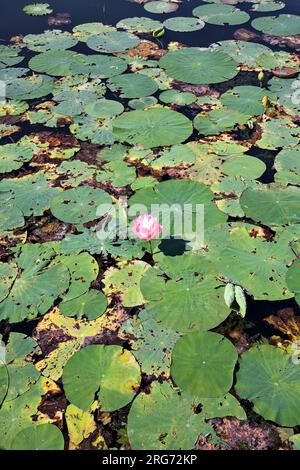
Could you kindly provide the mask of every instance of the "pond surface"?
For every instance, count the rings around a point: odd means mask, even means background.
[[[195,0],[183,0],[176,11],[164,14],[147,12],[141,3],[124,0],[49,0],[53,13],[33,17],[22,10],[30,1],[5,2],[1,9],[0,79],[6,83],[7,102],[0,105],[0,330],[4,344],[0,343],[0,447],[11,449],[221,449],[288,449],[300,447],[300,370],[298,364],[300,329],[300,157],[299,96],[300,4],[292,0],[280,1],[262,0],[270,11],[252,11],[260,2],[238,1],[233,5]],[[156,203],[188,208],[194,225],[198,203],[204,207],[204,238],[199,245],[198,232],[178,228],[172,213],[169,233],[161,212],[148,226],[145,218],[129,221],[139,239],[99,239],[99,230],[115,219],[121,198],[127,198],[130,207],[142,203],[141,215],[150,214]],[[203,29],[180,32],[168,29],[168,18],[201,18]],[[145,17],[161,23],[147,28],[143,19],[136,29],[114,28],[120,20]],[[232,7],[228,25],[219,20]],[[206,8],[206,15],[196,14],[195,7]],[[289,429],[284,438],[277,430],[281,427]],[[59,16],[66,21],[55,25]]]

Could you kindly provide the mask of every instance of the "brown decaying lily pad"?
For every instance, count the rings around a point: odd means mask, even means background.
[[[199,97],[206,96],[210,96],[216,98],[220,97],[220,93],[208,85],[195,85],[187,84],[183,82],[175,80],[172,83],[173,87],[183,92],[189,92],[193,93],[197,96]]]
[[[300,51],[300,35],[296,36],[272,36],[264,34],[261,36],[261,40],[273,46],[286,47],[288,47],[297,51]]]
[[[273,450],[283,448],[280,437],[276,429],[271,425],[267,423],[254,424],[249,421],[242,421],[236,418],[232,417],[233,418],[213,419],[209,421],[213,426],[217,434],[221,438],[219,446],[215,446],[209,442],[209,437],[199,436],[197,444],[199,449],[208,450]]]
[[[279,78],[293,78],[297,76],[298,75],[298,71],[296,68],[287,66],[283,66],[272,70],[273,75]]]
[[[53,26],[66,25],[72,23],[71,16],[69,13],[57,13],[54,15],[49,17],[48,20],[48,24],[49,26]]]
[[[236,30],[233,35],[235,40],[250,41],[251,41],[260,37],[259,34],[253,32],[244,28],[240,28]]]

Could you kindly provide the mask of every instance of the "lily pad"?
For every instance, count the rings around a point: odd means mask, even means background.
[[[114,92],[119,92],[122,98],[139,98],[151,95],[157,91],[158,87],[157,83],[151,78],[139,73],[132,73],[120,75],[109,80],[107,85],[110,90]]]
[[[289,184],[296,185],[300,185],[300,150],[296,147],[289,149],[289,148],[281,150],[277,155],[274,162],[274,166],[277,172],[274,177],[276,182],[283,185],[287,186]]]
[[[196,97],[193,93],[189,92],[181,92],[178,90],[172,89],[174,90],[167,90],[160,94],[159,98],[163,103],[167,103],[174,104],[180,106],[184,106],[189,105],[196,101]]]
[[[7,83],[6,87],[6,91],[7,97],[16,100],[26,100],[44,97],[52,92],[53,88],[53,79],[46,75],[41,75],[37,74],[32,76],[15,78]]]
[[[129,18],[125,18],[119,21],[116,25],[116,27],[121,29],[125,29],[131,32],[134,32],[145,33],[154,31],[162,27],[162,24],[157,20],[151,19],[153,18],[141,17],[131,17]]]
[[[110,296],[119,295],[121,302],[124,307],[131,307],[143,304],[144,303],[144,299],[140,290],[140,282],[144,273],[149,269],[150,265],[142,261],[137,260],[124,264],[123,262],[119,268],[110,268],[105,273],[103,281],[105,286],[104,291],[106,295]]]
[[[27,217],[33,214],[37,216],[42,216],[45,210],[49,209],[52,198],[60,194],[61,190],[51,186],[47,176],[44,172],[41,171],[36,173],[26,175],[22,177],[14,178],[9,178],[3,179],[0,183],[0,190],[9,193],[10,197],[9,204],[13,205],[23,213],[23,215]]]
[[[110,100],[102,99],[103,100],[98,100],[87,104],[85,108],[85,112],[89,115],[95,118],[103,118],[103,119],[112,117],[122,113],[124,109],[123,105],[119,102],[114,100]]]
[[[130,410],[128,418],[128,435],[131,446],[135,450],[189,450],[194,448],[195,442],[200,432],[207,433],[213,432],[212,427],[204,422],[201,416],[195,413],[195,403],[192,397],[181,394],[167,382],[151,382],[151,394],[140,393],[133,403]]]
[[[285,278],[287,271],[287,265],[294,259],[295,255],[284,239],[279,238],[271,242],[262,237],[255,237],[257,226],[253,225],[248,225],[235,223],[234,225],[220,226],[218,231],[215,227],[206,232],[206,239],[208,244],[209,256],[218,268],[221,275],[236,285],[240,285],[256,299],[261,300],[275,300],[291,298],[293,294],[289,291]],[[237,260],[242,260],[242,265],[239,264]]]
[[[64,368],[63,377],[64,390],[69,401],[84,410],[88,410],[90,406],[94,403],[95,399],[99,400],[102,411],[113,411],[123,407],[132,400],[138,389],[141,380],[140,369],[133,355],[128,351],[119,346],[92,345],[82,349],[73,355]]]
[[[21,431],[17,434],[13,440],[12,445],[12,450],[29,450],[33,451],[48,450],[64,450],[64,440],[63,435],[59,429],[55,426],[51,424],[37,424],[26,428]]]
[[[91,49],[103,53],[111,53],[122,52],[135,47],[139,45],[140,39],[136,36],[131,33],[126,32],[114,31],[110,31],[101,35],[90,36],[87,40],[87,46]]]
[[[32,158],[34,153],[33,149],[30,145],[22,144],[22,140],[19,143],[2,145],[0,148],[0,173],[6,173],[15,170],[19,168],[26,162],[30,161]]]
[[[37,52],[56,51],[68,49],[73,47],[77,44],[78,40],[70,33],[66,31],[56,30],[52,30],[39,34],[29,34],[24,36],[23,41],[24,45],[30,50]]]
[[[252,25],[254,29],[261,31],[266,34],[278,36],[291,36],[300,34],[300,16],[289,14],[281,14],[278,16],[273,16],[263,17],[257,18],[252,21]]]
[[[59,308],[61,312],[64,316],[76,316],[78,319],[84,316],[89,320],[94,320],[104,314],[107,306],[107,300],[105,295],[101,292],[95,289],[92,289],[87,292],[74,299],[65,301],[61,303]]]
[[[13,323],[21,321],[25,318],[35,318],[39,315],[45,313],[53,304],[56,299],[68,289],[70,277],[69,270],[63,264],[58,262],[55,258],[55,251],[46,246],[35,244],[33,245],[25,244],[12,267],[13,269],[17,263],[19,273],[18,277],[10,288],[9,293],[0,304],[0,317],[3,319],[8,319]]]
[[[155,267],[147,270],[141,281],[141,290],[146,302],[147,309],[158,321],[175,332],[188,332],[196,330],[208,330],[220,324],[230,313],[223,301],[223,292],[222,285],[217,278],[217,271],[214,265],[196,253],[190,253],[185,255],[170,257],[163,257],[158,268]]]
[[[81,55],[73,51],[61,50],[56,51],[50,51],[44,52],[35,56],[31,58],[28,64],[30,68],[36,72],[45,73],[52,76],[67,76],[71,74],[72,66],[82,59]]]
[[[47,15],[52,13],[53,11],[48,3],[34,3],[32,4],[26,5],[23,9],[24,12],[29,15],[36,16],[42,16]]]
[[[50,208],[54,216],[63,221],[77,224],[81,224],[87,222],[97,219],[104,215],[108,211],[111,200],[110,196],[107,193],[100,189],[95,189],[91,187],[85,186],[64,191],[56,197],[52,199]]]
[[[293,362],[290,354],[283,350],[269,345],[258,345],[243,354],[240,363],[240,368],[237,374],[237,379],[236,390],[239,396],[248,400],[254,403],[254,410],[266,419],[287,427],[295,426],[300,423],[300,404],[299,400],[300,382],[300,365]]]
[[[170,13],[176,11],[178,8],[178,3],[169,1],[158,1],[157,0],[148,2],[144,5],[144,9],[149,12],[159,14],[166,13]]]
[[[120,141],[142,146],[148,148],[167,145],[171,145],[185,141],[192,134],[192,126],[188,118],[177,112],[168,109],[150,108],[145,110],[137,110],[125,113],[121,116],[116,118],[113,123],[113,131]]]
[[[205,22],[200,19],[197,19],[193,17],[174,17],[166,20],[163,22],[164,27],[172,31],[181,32],[191,32],[200,30],[204,28],[205,24]]]
[[[70,275],[70,283],[69,288],[67,292],[63,297],[63,301],[68,301],[76,298],[86,293],[90,286],[91,282],[95,280],[97,277],[99,269],[98,263],[96,261],[89,253],[80,253],[79,255],[73,256],[72,255],[59,257],[58,261],[68,268]]]
[[[168,377],[170,375],[171,357],[171,352],[179,335],[165,326],[159,321],[147,310],[142,310],[139,314],[125,321],[119,331],[120,335],[130,342],[132,350],[141,367],[142,371],[148,375],[152,375]]]
[[[300,262],[298,258],[289,268],[286,275],[286,281],[288,286],[291,291],[295,293],[295,299],[300,306]]]
[[[254,188],[249,188],[245,190],[240,199],[241,205],[247,217],[269,226],[274,227],[282,225],[290,225],[300,222],[300,215],[297,209],[299,207],[300,199],[300,188],[295,187],[281,188],[276,185],[271,185],[268,187],[262,184],[260,187]]]
[[[198,17],[206,23],[210,23],[216,25],[226,25],[224,24],[232,25],[236,25],[246,23],[251,17],[245,12],[235,7],[230,5],[218,4],[211,4],[209,5],[204,5],[196,7],[193,11],[193,15]]]
[[[265,96],[271,100],[275,100],[277,96],[259,87],[244,85],[246,86],[238,86],[226,92],[221,96],[220,100],[224,106],[252,116],[261,115],[264,111],[264,107],[262,103],[263,96]]]
[[[7,368],[5,364],[0,360],[0,408],[6,396],[9,385],[9,377]]]
[[[232,385],[233,381],[233,372],[238,356],[237,351],[230,341],[223,336],[210,332],[193,332],[179,339],[173,349],[172,358],[171,375],[176,384],[183,390],[194,396],[209,398],[217,397],[223,395],[228,392]]]
[[[191,84],[205,84],[220,83],[235,77],[238,73],[237,64],[229,55],[221,52],[215,52],[207,50],[202,50],[198,48],[184,48],[169,52],[160,59],[160,66],[165,69],[168,75],[173,78]]]

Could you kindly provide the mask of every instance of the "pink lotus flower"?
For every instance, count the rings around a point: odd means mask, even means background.
[[[134,220],[134,226],[132,230],[135,235],[142,240],[150,241],[157,238],[162,231],[163,227],[159,224],[158,219],[149,213],[147,214],[141,215]]]

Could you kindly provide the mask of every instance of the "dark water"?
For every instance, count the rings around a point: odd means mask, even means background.
[[[142,5],[125,0],[46,0],[54,10],[52,14],[66,12],[71,13],[72,23],[68,25],[48,27],[48,16],[36,17],[26,15],[21,9],[26,5],[32,3],[36,0],[2,0],[1,4],[0,27],[0,37],[2,41],[9,40],[12,36],[20,34],[40,33],[47,29],[55,29],[70,30],[76,25],[88,22],[99,22],[114,25],[121,19],[129,17],[148,17],[162,21],[170,17],[183,16],[192,16],[192,11],[195,7],[206,3],[199,0],[183,0],[177,11],[169,14],[153,14],[145,11]],[[161,41],[164,46],[171,41],[178,41],[190,46],[206,47],[214,42],[233,38],[233,32],[242,27],[252,30],[250,22],[243,25],[231,26],[221,26],[206,24],[201,31],[182,33],[167,31]],[[286,8],[274,12],[258,13],[250,11],[252,3],[241,3],[238,7],[250,13],[252,19],[258,17],[290,13],[300,15],[300,2],[296,0],[285,0]]]

